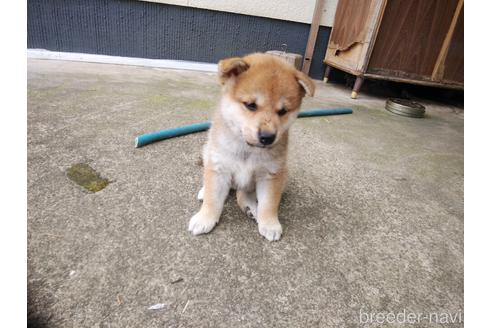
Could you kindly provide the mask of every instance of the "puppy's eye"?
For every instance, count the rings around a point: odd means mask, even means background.
[[[245,102],[244,104],[246,108],[253,112],[257,110],[257,106],[256,103],[252,102],[251,103],[247,103]]]
[[[285,115],[287,112],[288,111],[284,108],[282,108],[279,112],[278,110],[278,115],[281,116]]]

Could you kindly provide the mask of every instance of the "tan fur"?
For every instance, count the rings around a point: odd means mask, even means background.
[[[204,166],[204,180],[203,203],[199,212],[191,218],[188,229],[195,235],[210,232],[217,223],[230,188],[237,189],[237,201],[242,210],[257,220],[260,234],[271,241],[279,239],[283,230],[278,219],[278,209],[287,174],[288,129],[296,118],[304,95],[314,95],[315,86],[312,80],[280,58],[264,54],[253,54],[242,58],[236,57],[219,61],[219,80],[223,87],[221,101],[212,121],[212,126],[203,152]],[[269,145],[264,139],[266,135],[275,137]],[[256,104],[255,110],[247,109],[252,103]],[[282,109],[286,111],[284,115]]]

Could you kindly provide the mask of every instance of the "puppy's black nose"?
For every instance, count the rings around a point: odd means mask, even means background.
[[[261,132],[260,130],[259,135],[259,139],[260,143],[266,146],[271,144],[275,141],[276,135],[269,132]]]

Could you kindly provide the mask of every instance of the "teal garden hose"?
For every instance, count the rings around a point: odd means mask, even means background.
[[[199,123],[158,131],[149,133],[138,136],[135,139],[135,147],[138,148],[154,142],[162,140],[194,133],[208,130],[212,124],[209,122],[202,122],[204,123]],[[318,109],[300,112],[298,116],[299,118],[306,117],[324,116],[333,115],[351,114],[353,111],[349,108],[336,108],[334,109]]]

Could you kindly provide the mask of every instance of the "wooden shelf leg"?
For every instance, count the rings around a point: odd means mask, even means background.
[[[364,78],[361,76],[357,76],[357,77],[354,84],[352,91],[351,96],[352,99],[356,99],[364,81]]]
[[[323,81],[326,83],[329,81],[329,75],[331,71],[331,66],[327,65],[325,70],[324,75]]]

